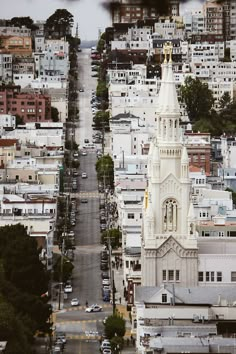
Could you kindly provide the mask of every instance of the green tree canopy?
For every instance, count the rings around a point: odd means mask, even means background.
[[[110,239],[110,243],[112,248],[117,248],[121,246],[121,231],[120,233],[119,229],[110,229],[105,231],[104,231],[101,236],[101,240],[102,244],[108,244],[108,239]]]
[[[98,80],[98,82],[96,92],[97,97],[99,97],[105,100],[109,99],[108,98],[108,89],[106,85],[106,83],[107,82],[103,81]]]
[[[51,118],[53,122],[58,122],[59,120],[59,113],[57,108],[52,106],[51,109]]]
[[[224,92],[224,93],[221,97],[219,101],[219,105],[221,110],[227,108],[232,102],[232,100],[230,96],[229,92]]]
[[[114,182],[114,164],[112,159],[110,155],[104,155],[106,156],[102,156],[96,163],[96,169],[98,181],[102,183],[105,182],[105,187],[111,186],[109,187],[113,188]]]
[[[123,337],[125,334],[126,329],[125,322],[125,321],[123,317],[117,313],[114,314],[116,315],[112,315],[108,317],[105,323],[105,333],[107,338],[110,339],[111,339],[116,336],[121,337]]]
[[[212,92],[208,87],[207,83],[203,83],[197,78],[195,79],[189,76],[185,79],[185,83],[181,86],[180,91],[181,100],[186,104],[186,108],[189,118],[191,122],[195,122],[203,118],[207,118],[208,117],[213,106],[214,100]]]
[[[17,27],[21,27],[24,26],[32,30],[36,30],[38,28],[34,23],[32,19],[28,16],[26,17],[15,17],[11,18],[10,23],[10,25]]]
[[[71,277],[74,266],[73,265],[66,257],[63,257],[63,262],[62,277],[62,281],[65,282]],[[61,271],[61,256],[59,256],[54,266],[54,280],[59,281],[60,281]]]
[[[0,259],[1,257],[6,280],[10,281],[16,287],[21,290],[31,294],[40,296],[47,291],[49,277],[43,265],[39,259],[39,255],[40,251],[37,247],[37,243],[35,239],[27,235],[26,229],[23,225],[17,224],[19,225],[6,226],[0,228]]]
[[[0,227],[0,323],[1,339],[9,341],[6,353],[33,353],[30,348],[35,332],[38,330],[49,333],[51,325],[49,321],[51,313],[51,307],[47,302],[49,297],[45,296],[41,296],[47,292],[49,276],[39,258],[39,251],[35,239],[27,235],[26,228],[22,225],[18,224],[16,225]],[[3,331],[2,327],[6,328]]]
[[[73,15],[66,9],[57,9],[46,21],[45,28],[48,32],[49,34],[53,35],[58,38],[65,37],[70,34],[71,27],[73,27],[74,21]]]
[[[99,130],[105,129],[105,131],[109,131],[109,112],[103,111],[98,111],[95,116],[94,119],[94,124],[96,129]]]

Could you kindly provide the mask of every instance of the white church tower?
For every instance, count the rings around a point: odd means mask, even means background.
[[[142,286],[158,286],[164,283],[170,283],[186,287],[197,286],[198,281],[197,276],[197,259],[198,255],[194,221],[193,207],[190,202],[190,189],[191,183],[189,177],[189,165],[186,147],[181,142],[179,125],[180,117],[180,111],[172,69],[172,47],[171,43],[166,43],[164,47],[165,59],[162,65],[162,81],[159,93],[158,118],[157,127],[155,138],[151,142],[148,159],[148,185],[145,198],[143,214],[142,247]]]

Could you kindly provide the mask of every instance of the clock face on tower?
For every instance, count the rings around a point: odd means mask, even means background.
[[[171,198],[172,199],[167,199],[163,204],[163,231],[166,232],[176,232],[177,230],[177,223],[178,217],[177,212],[178,214],[177,202],[175,199]]]

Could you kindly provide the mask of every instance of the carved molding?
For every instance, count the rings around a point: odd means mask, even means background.
[[[170,250],[172,250],[181,258],[197,258],[198,254],[197,250],[195,249],[186,249],[178,242],[171,236],[157,249],[157,257],[160,258],[164,257]]]

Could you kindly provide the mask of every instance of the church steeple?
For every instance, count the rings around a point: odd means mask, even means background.
[[[157,128],[157,134],[158,140],[170,142],[174,142],[179,141],[179,130],[180,108],[177,96],[174,78],[172,66],[172,44],[168,41],[164,46],[164,50],[165,58],[163,66],[163,73],[162,82],[159,94],[159,101],[158,99],[159,106],[157,111],[159,114]],[[169,56],[168,63],[167,60],[168,55]]]
[[[182,143],[180,135],[179,123],[181,117],[172,67],[172,44],[167,42],[164,46],[164,62],[162,66],[162,80],[159,93],[158,106],[156,110],[158,117],[156,134],[151,143],[148,159],[148,183],[147,192],[149,197],[147,202],[147,194],[145,194],[145,206],[143,213],[142,248],[141,247],[142,261],[142,285],[159,286],[163,281],[177,284],[183,286],[196,286],[197,282],[197,247],[196,240],[194,236],[194,220],[190,204],[190,192],[191,182],[189,176],[189,166],[187,149]]]

